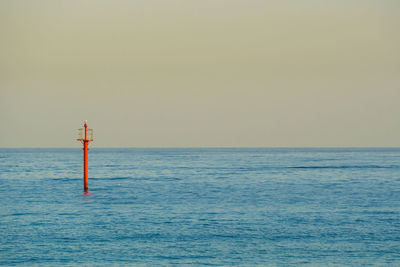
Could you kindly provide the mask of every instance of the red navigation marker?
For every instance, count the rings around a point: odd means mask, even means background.
[[[85,121],[84,124],[84,128],[80,128],[79,130],[79,134],[80,138],[76,140],[81,142],[83,145],[83,164],[84,184],[84,192],[88,192],[88,153],[89,147],[88,149],[89,142],[94,140],[93,137],[93,129],[88,129],[87,126],[87,121]]]

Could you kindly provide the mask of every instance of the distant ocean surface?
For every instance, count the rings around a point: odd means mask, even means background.
[[[167,266],[171,265],[226,266],[400,266],[400,149],[173,149],[102,149],[92,148],[89,152],[89,195],[82,193],[82,149],[0,149],[0,265],[51,266],[111,266]]]

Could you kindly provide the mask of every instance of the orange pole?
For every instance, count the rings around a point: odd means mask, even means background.
[[[84,168],[83,173],[84,171],[84,191],[87,192],[88,192],[88,144],[89,142],[85,140],[83,143],[84,145],[83,151],[84,153],[84,163],[83,161]]]
[[[83,136],[79,139],[77,139],[77,141],[81,141],[83,144],[83,178],[84,192],[88,192],[88,152],[89,148],[88,148],[90,140],[91,141],[93,141],[93,139],[88,139],[87,130],[88,130],[87,123],[85,120],[84,127],[84,139]]]
[[[85,120],[84,128],[85,134],[85,138],[83,141],[83,145],[84,145],[83,149],[84,155],[83,154],[84,161],[83,163],[84,167],[83,171],[84,177],[84,191],[87,192],[88,192],[88,144],[89,142],[87,138],[87,124]]]

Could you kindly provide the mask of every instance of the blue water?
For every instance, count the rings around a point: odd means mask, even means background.
[[[83,265],[87,266],[122,265],[156,266],[177,265],[246,266],[297,266],[302,265],[329,266],[400,266],[400,149],[100,149],[92,148],[89,157],[89,195],[82,194],[82,149],[0,149],[0,265],[52,266],[57,265]]]

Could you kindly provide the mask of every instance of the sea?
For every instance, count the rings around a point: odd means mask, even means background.
[[[112,148],[94,148],[89,151],[89,193],[83,193],[82,164],[82,149],[0,149],[0,266],[9,266],[400,266],[400,148]]]

